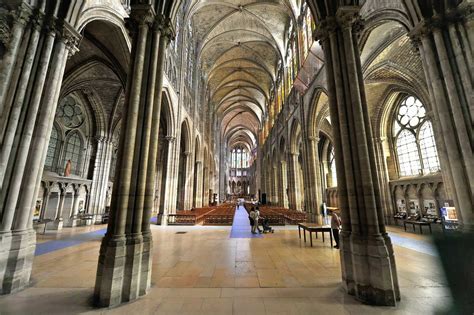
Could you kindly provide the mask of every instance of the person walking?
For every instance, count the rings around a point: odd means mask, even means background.
[[[334,247],[334,248],[339,249],[339,230],[342,224],[341,219],[337,213],[337,212],[333,210],[331,213],[331,227],[334,238],[336,244]]]

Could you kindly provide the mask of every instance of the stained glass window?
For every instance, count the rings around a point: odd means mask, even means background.
[[[422,156],[423,160],[423,169],[424,173],[438,172],[440,169],[439,161],[436,146],[432,128],[432,125],[430,121],[426,121],[420,128],[419,137],[419,143]]]
[[[75,98],[69,95],[62,99],[59,104],[56,113],[56,120],[62,125],[66,127],[71,129],[78,128],[84,123],[85,119],[82,108],[76,101]]]
[[[59,134],[56,127],[54,125],[53,127],[49,142],[44,168],[47,170],[51,171],[55,171],[56,162],[59,152],[60,145],[59,142]]]
[[[394,135],[396,152],[399,166],[400,176],[413,176],[427,174],[439,171],[439,161],[431,123],[426,117],[426,109],[419,99],[412,96],[408,96],[402,100],[396,112],[392,130]]]
[[[68,162],[66,161],[71,160],[71,173],[73,174],[80,175],[80,167],[82,148],[82,142],[81,138],[77,132],[75,132],[69,136],[67,141],[65,155],[64,166]]]

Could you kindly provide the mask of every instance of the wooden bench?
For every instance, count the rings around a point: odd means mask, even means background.
[[[209,215],[205,215],[204,218],[203,224],[206,225],[232,225],[234,215],[216,214],[213,214]]]
[[[195,215],[175,214],[169,214],[167,218],[167,221],[168,225],[195,225],[196,223],[196,217]]]
[[[330,237],[331,249],[333,246],[332,230],[330,226],[323,226],[313,223],[298,223],[298,227],[299,237],[301,240],[301,229],[303,229],[304,237],[304,242],[306,242],[306,231],[310,232],[309,233],[310,239],[310,243],[311,247],[313,246],[312,239],[312,233],[315,233],[317,240],[317,232],[321,232],[322,236],[323,244],[325,240],[324,236],[324,232],[329,233]]]
[[[418,225],[420,230],[420,234],[423,234],[422,226],[428,226],[429,228],[430,234],[432,234],[431,222],[417,221],[409,220],[405,220],[403,221],[405,232],[406,230],[406,225],[408,224],[412,224],[413,228],[413,232],[415,232],[416,231],[415,226]]]

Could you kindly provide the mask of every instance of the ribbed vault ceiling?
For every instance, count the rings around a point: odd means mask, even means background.
[[[258,131],[262,125],[267,109],[271,92],[274,88],[279,63],[283,60],[286,50],[288,27],[293,23],[300,4],[300,0],[221,0],[217,1],[207,0],[199,0],[192,4],[189,15],[194,31],[194,38],[197,42],[198,48],[198,60],[201,64],[210,94],[212,104],[222,127],[221,131],[229,146],[243,144],[249,147],[255,147]]]

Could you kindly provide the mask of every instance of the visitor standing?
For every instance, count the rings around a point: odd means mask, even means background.
[[[336,246],[335,244],[334,248],[339,249],[339,230],[341,226],[341,219],[337,213],[337,212],[333,210],[331,213],[331,226],[332,232],[335,240]]]
[[[249,218],[251,229],[252,234],[256,234],[255,228],[256,230],[255,217],[256,213],[255,212],[254,207],[252,207],[250,212],[249,213]]]
[[[261,218],[260,215],[259,207],[257,206],[255,209],[255,224],[256,228],[260,234],[261,232],[262,234],[262,230],[259,227],[259,219]]]

